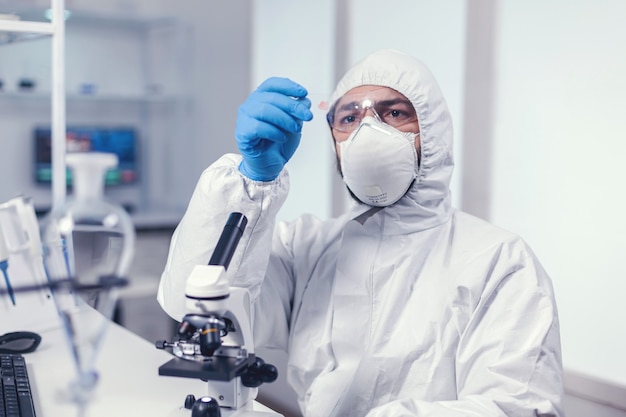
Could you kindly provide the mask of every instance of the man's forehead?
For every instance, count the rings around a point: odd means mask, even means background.
[[[368,85],[356,87],[350,90],[339,99],[338,103],[347,103],[357,101],[361,101],[365,99],[370,99],[374,101],[381,100],[387,100],[400,98],[403,99],[408,100],[403,94],[389,87]]]

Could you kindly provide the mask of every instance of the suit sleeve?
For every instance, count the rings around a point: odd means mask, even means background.
[[[161,277],[157,298],[164,311],[176,320],[181,320],[185,313],[185,283],[192,269],[199,264],[207,264],[214,249],[227,219],[231,212],[241,212],[247,217],[248,223],[229,266],[227,273],[233,285],[249,288],[253,300],[257,300],[269,261],[272,238],[276,215],[287,196],[289,185],[288,174],[284,169],[276,180],[268,182],[260,182],[251,180],[242,175],[237,168],[241,159],[239,155],[228,154],[222,157],[203,172],[196,186],[186,211],[172,237],[166,265]]]

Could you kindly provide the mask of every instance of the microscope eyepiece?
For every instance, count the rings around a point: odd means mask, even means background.
[[[215,249],[208,264],[211,265],[215,265],[224,266],[224,269],[227,269],[237,246],[247,224],[247,218],[242,213],[234,212],[230,214]]]

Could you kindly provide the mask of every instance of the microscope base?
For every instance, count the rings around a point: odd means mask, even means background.
[[[282,414],[251,410],[243,409],[238,410],[220,409],[221,417],[283,417]],[[180,407],[168,415],[168,417],[191,417],[191,410],[185,409],[184,407]]]

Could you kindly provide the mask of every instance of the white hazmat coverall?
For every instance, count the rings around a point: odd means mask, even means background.
[[[397,203],[381,209],[355,203],[345,215],[325,221],[306,214],[291,223],[275,223],[275,217],[289,190],[288,174],[284,169],[275,181],[253,182],[239,172],[240,155],[227,154],[202,173],[186,212],[174,234],[157,299],[168,314],[179,321],[185,313],[185,282],[195,264],[207,264],[229,214],[237,210],[248,218],[248,224],[227,272],[235,285],[249,287],[254,301],[254,345],[288,351],[287,380],[297,394],[302,413],[307,417],[352,416],[428,416],[445,417],[478,416],[562,416],[562,371],[558,317],[551,281],[527,244],[519,237],[451,207],[449,187],[452,171],[452,125],[447,105],[431,73],[417,60],[395,51],[379,51],[359,63],[340,82],[330,104],[358,85],[380,85],[393,88],[405,95],[416,108],[421,130],[421,162],[416,182]]]

